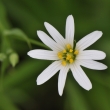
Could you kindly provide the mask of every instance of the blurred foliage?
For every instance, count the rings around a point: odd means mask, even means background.
[[[44,27],[43,22],[47,21],[59,30],[64,37],[65,31],[65,25],[66,17],[71,14],[74,16],[75,22],[75,40],[77,41],[87,34],[95,30],[100,30],[104,33],[102,38],[89,48],[92,49],[99,49],[107,53],[107,58],[102,62],[109,66],[110,65],[109,58],[110,54],[109,47],[110,35],[109,31],[110,23],[109,21],[110,17],[110,0],[98,0],[94,1],[86,0],[34,0],[31,1],[27,0],[0,0],[0,62],[0,110],[45,110],[43,109],[52,110],[110,110],[110,94],[109,96],[110,88],[110,78],[109,69],[102,71],[97,71],[91,70],[84,68],[84,70],[91,81],[93,85],[93,89],[88,92],[81,88],[74,80],[71,74],[72,73],[68,73],[68,77],[66,83],[66,87],[65,87],[63,96],[61,98],[58,94],[57,84],[57,80],[58,74],[41,86],[36,86],[36,79],[39,74],[52,62],[48,61],[44,61],[32,59],[27,56],[28,51],[33,48],[49,48],[42,44],[38,38],[36,34],[36,30],[41,30],[46,31]],[[17,57],[19,56],[19,64],[18,59],[12,64],[14,56],[9,57],[12,53],[16,53]],[[11,65],[15,66],[14,69]],[[12,63],[10,64],[10,58]]]

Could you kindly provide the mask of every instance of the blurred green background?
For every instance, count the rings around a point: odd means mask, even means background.
[[[85,72],[93,84],[93,88],[89,92],[80,87],[74,79],[70,71],[68,75],[65,86],[63,95],[61,98],[58,94],[58,86],[57,88],[58,80],[58,73],[48,81],[42,85],[38,86],[36,84],[36,79],[39,74],[52,62],[50,61],[45,61],[41,60],[33,59],[27,56],[27,52],[32,49],[42,48],[46,48],[41,42],[36,34],[36,30],[42,30],[47,33],[47,32],[44,26],[44,22],[46,21],[48,22],[58,29],[60,33],[64,36],[65,34],[65,22],[68,15],[73,14],[75,21],[75,37],[76,41],[77,41],[86,35],[93,31],[98,30],[102,31],[103,35],[101,39],[99,39],[96,43],[92,45],[89,49],[93,49],[100,50],[104,51],[107,55],[106,59],[100,62],[105,63],[108,67],[110,64],[109,60],[110,52],[110,47],[109,49],[110,43],[110,0],[94,0],[96,1],[88,0],[30,0],[0,0],[0,110],[60,110],[110,110],[110,80],[109,67],[107,70],[99,71],[83,68]]]

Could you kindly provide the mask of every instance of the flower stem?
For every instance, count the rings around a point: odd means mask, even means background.
[[[1,65],[1,72],[0,85],[0,91],[3,91],[3,83],[4,71],[4,65],[5,61],[3,61]]]
[[[34,39],[29,39],[30,43],[40,46],[46,49],[49,49],[47,46],[42,43],[38,41],[32,40]]]
[[[0,80],[1,78],[0,83],[0,93],[3,89],[3,70],[1,65],[1,76]]]

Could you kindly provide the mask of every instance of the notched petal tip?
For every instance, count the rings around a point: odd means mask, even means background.
[[[27,55],[31,57],[32,58],[36,58],[32,56],[36,55],[35,54],[34,50],[32,50],[28,52]]]
[[[37,85],[41,85],[45,83],[46,82],[42,82],[41,78],[38,76],[36,80]]]
[[[104,64],[103,70],[107,69],[109,67],[105,65]]]
[[[41,34],[43,31],[39,30],[37,30],[37,35]]]
[[[92,83],[91,86],[85,90],[90,91],[92,88]]]
[[[35,31],[38,32],[42,30],[40,30]]]
[[[103,32],[98,30],[94,31],[97,33],[100,38],[103,34]]]
[[[38,33],[40,30],[35,31]]]
[[[59,91],[59,94],[61,97],[63,93],[60,93]]]
[[[58,92],[61,97],[63,94],[63,90],[60,90],[63,88],[58,88]]]
[[[90,91],[92,88],[92,83],[90,82],[88,87],[83,87],[85,90]]]
[[[92,83],[90,82],[91,83],[87,83],[89,84],[88,87],[84,86],[86,87],[82,86],[82,88],[88,91],[90,91],[92,88]]]
[[[37,34],[39,38],[39,34],[43,31],[38,30],[37,33]]]
[[[105,64],[102,64],[101,67],[102,68],[98,70],[104,70],[108,68]]]
[[[45,26],[50,24],[48,22],[44,22],[44,26],[47,27]]]
[[[106,57],[106,53],[102,51],[103,55],[103,59],[107,58]]]
[[[39,83],[41,82],[38,80],[38,77],[36,81],[37,85],[41,85],[43,83]]]
[[[70,21],[71,23],[74,22],[74,19],[72,15],[70,15],[67,17],[67,21]]]
[[[103,32],[98,30],[95,31],[98,32],[101,34],[103,34]]]
[[[73,17],[72,13],[71,16],[70,14],[67,18],[71,17],[72,19]]]
[[[31,57],[31,51],[29,51],[28,53],[27,51],[27,55]]]

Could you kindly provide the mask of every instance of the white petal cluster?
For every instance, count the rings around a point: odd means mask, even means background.
[[[72,63],[67,63],[69,62],[68,60],[65,64],[63,63],[62,65],[62,60],[65,60],[63,59],[58,57],[58,53],[64,50],[65,50],[66,45],[69,44],[70,44],[73,50],[74,46],[74,20],[72,15],[69,15],[67,18],[66,22],[65,39],[64,38],[53,26],[46,22],[44,24],[51,37],[50,37],[45,33],[42,31],[37,31],[37,34],[41,41],[51,49],[52,50],[44,50],[38,49],[32,50],[28,52],[28,55],[33,58],[38,59],[50,60],[54,60],[54,62],[50,65],[38,76],[37,80],[36,80],[38,85],[40,85],[44,83],[48,80],[59,71],[58,84],[58,90],[60,97],[63,93],[63,91],[65,84],[68,71],[71,70],[72,73],[74,78],[78,83],[80,86],[86,90],[90,90],[92,87],[92,85],[90,81],[83,70],[82,70],[81,66],[85,66],[84,67],[96,70],[103,70],[107,68],[107,66],[103,64],[96,61],[94,60],[101,60],[105,58],[106,56],[107,55],[103,52],[98,50],[84,50],[98,40],[102,35],[102,32],[100,31],[95,31],[87,35],[77,42],[75,48],[78,52],[78,53],[75,57],[75,59],[72,59]]]

